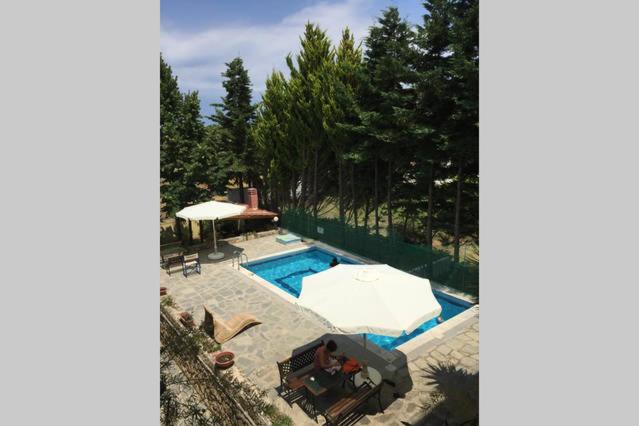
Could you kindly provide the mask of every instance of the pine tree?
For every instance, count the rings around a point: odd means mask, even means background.
[[[416,127],[419,129],[415,136],[418,145],[416,151],[417,172],[415,177],[419,186],[426,189],[428,199],[425,232],[427,246],[432,246],[434,230],[435,198],[435,180],[441,176],[440,162],[446,161],[440,150],[447,139],[446,126],[453,111],[454,103],[447,84],[450,80],[451,20],[450,13],[451,5],[449,0],[428,0],[424,3],[427,13],[423,17],[423,26],[418,27],[418,34],[416,40],[415,65],[417,73],[415,116]]]
[[[458,263],[460,255],[460,240],[463,231],[461,225],[463,210],[462,206],[464,193],[463,186],[471,185],[476,186],[478,151],[478,102],[478,71],[479,67],[478,28],[478,0],[456,0],[452,6],[452,23],[451,30],[452,42],[451,71],[452,77],[450,86],[455,106],[450,122],[450,150],[453,163],[457,164],[454,229],[454,260]],[[476,194],[475,189],[471,186],[469,195]]]
[[[250,180],[254,177],[249,171],[249,166],[254,160],[254,145],[250,138],[250,126],[255,116],[255,107],[251,102],[251,81],[240,57],[238,57],[226,64],[227,68],[222,74],[225,79],[223,86],[227,93],[222,99],[222,103],[212,104],[216,109],[215,114],[208,118],[218,123],[223,131],[222,138],[228,152],[232,155],[233,161],[230,169],[236,179],[239,186],[241,202],[244,202],[244,182],[251,184]]]
[[[181,142],[180,126],[183,100],[177,82],[177,77],[173,76],[171,68],[160,55],[160,165],[161,187],[161,196],[165,204],[165,208],[169,213],[173,213],[181,208],[178,201],[176,183],[180,177],[179,154]]]
[[[393,230],[392,215],[393,170],[401,167],[404,160],[401,150],[402,145],[406,145],[410,140],[406,117],[411,107],[413,95],[412,85],[415,77],[411,65],[412,52],[410,46],[414,35],[408,23],[401,18],[396,7],[388,7],[378,20],[378,24],[372,27],[366,40],[366,56],[369,82],[368,91],[363,100],[362,120],[369,133],[377,142],[370,148],[379,153],[375,158],[375,193],[376,229],[378,233],[378,207],[377,190],[379,169],[378,164],[380,159],[386,162],[386,183],[387,224],[389,233]]]
[[[325,86],[323,81],[330,69],[334,54],[331,48],[331,44],[325,32],[316,25],[307,22],[304,34],[301,40],[301,51],[296,57],[295,65],[291,56],[287,56],[287,62],[291,75],[289,85],[293,104],[292,115],[294,123],[291,127],[292,135],[300,147],[302,155],[302,167],[308,168],[311,176],[307,177],[306,169],[303,169],[302,194],[304,204],[306,204],[308,184],[312,180],[312,203],[313,215],[317,219],[319,202],[318,183],[318,171],[320,167],[320,162],[325,160],[326,156],[323,147],[327,147],[327,136],[324,126],[323,111],[326,94],[322,91]]]
[[[266,79],[266,88],[257,111],[257,116],[253,129],[253,135],[256,145],[256,160],[263,171],[269,189],[271,209],[276,210],[282,201],[291,205],[295,203],[296,183],[291,183],[295,178],[294,171],[298,163],[295,146],[291,143],[292,139],[288,136],[291,123],[291,101],[287,83],[281,72],[274,72]]]

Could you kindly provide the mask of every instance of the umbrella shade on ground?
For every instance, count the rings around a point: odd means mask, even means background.
[[[206,202],[191,206],[185,208],[176,213],[176,217],[192,221],[209,220],[213,221],[213,226],[214,236],[213,240],[214,244],[214,252],[207,256],[211,259],[220,259],[224,257],[223,253],[218,253],[217,248],[215,226],[215,221],[232,217],[242,214],[246,209],[247,205],[239,205],[230,203],[215,201]]]
[[[392,336],[399,336],[403,333],[410,333],[427,321],[440,315],[442,308],[433,295],[429,280],[412,275],[387,265],[346,265],[340,264],[328,270],[303,278],[301,294],[298,300],[298,304],[315,312],[323,317],[342,333],[371,333]]]

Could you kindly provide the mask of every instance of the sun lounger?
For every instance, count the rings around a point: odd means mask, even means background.
[[[262,324],[253,315],[246,313],[239,314],[227,321],[215,319],[210,309],[205,305],[203,305],[205,313],[204,323],[203,325],[205,330],[217,343],[222,344],[230,340],[245,329],[253,325]]]

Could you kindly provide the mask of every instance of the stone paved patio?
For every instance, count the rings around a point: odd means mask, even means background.
[[[275,241],[275,235],[232,244],[221,244],[218,249],[227,255],[222,261],[213,262],[206,258],[207,250],[200,252],[202,275],[192,274],[187,278],[175,271],[170,277],[165,271],[161,271],[160,285],[167,287],[168,293],[182,310],[191,311],[198,325],[203,317],[202,304],[206,304],[222,319],[226,319],[237,313],[250,312],[263,323],[245,331],[224,345],[224,349],[233,351],[236,355],[236,366],[239,373],[267,392],[270,399],[286,414],[293,418],[295,424],[316,424],[296,405],[290,407],[278,396],[275,389],[279,384],[279,376],[275,362],[287,358],[293,350],[332,332],[327,326],[312,316],[300,311],[293,305],[244,274],[231,267],[233,251],[239,250],[246,254],[249,260],[296,248],[305,247],[307,243],[298,243],[284,246]],[[439,362],[450,363],[471,373],[478,372],[479,359],[478,334],[478,314],[444,338],[435,343],[415,359],[408,358],[400,352],[381,354],[378,358],[372,353],[371,365],[379,364],[380,372],[389,361],[397,366],[399,376],[409,383],[410,390],[400,399],[391,399],[392,389],[386,392],[390,403],[383,414],[369,415],[357,424],[414,424],[422,417],[420,407],[424,398],[435,387],[425,380],[421,369]],[[364,353],[357,336],[353,338],[338,336],[338,345],[357,357]]]

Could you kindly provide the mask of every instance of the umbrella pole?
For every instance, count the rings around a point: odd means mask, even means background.
[[[216,235],[215,223],[214,219],[212,222],[213,232],[214,251],[214,253],[217,253]]]
[[[207,257],[211,260],[219,260],[223,258],[224,258],[224,253],[221,253],[217,251],[217,242],[215,224],[215,220],[212,221],[213,227],[213,234],[214,252],[210,253]]]

